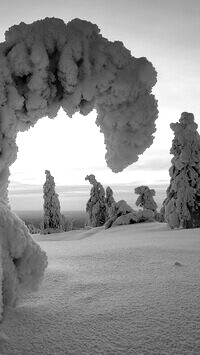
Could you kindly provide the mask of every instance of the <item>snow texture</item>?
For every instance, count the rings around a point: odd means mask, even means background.
[[[15,309],[7,307],[4,320],[0,327],[0,354],[5,355],[64,355],[68,354],[95,355],[99,354],[112,355],[200,355],[199,301],[200,287],[200,246],[199,229],[185,230],[170,230],[167,224],[154,222],[117,227],[105,230],[101,227],[92,229],[88,231],[75,231],[34,237],[49,256],[49,265],[42,285],[37,293],[25,293],[22,297],[20,305]]]
[[[54,178],[48,170],[45,170],[46,178],[46,180],[43,186],[44,207],[43,225],[43,229],[42,233],[45,234],[57,232],[62,231],[63,219],[63,218],[60,211],[60,204],[58,195],[55,191],[55,185]]]
[[[90,197],[86,205],[86,212],[88,213],[89,217],[89,225],[93,227],[98,227],[104,225],[107,218],[108,217],[107,208],[105,197],[105,192],[103,186],[96,180],[94,175],[92,174],[86,176],[85,180],[88,180],[92,186],[90,193]]]
[[[170,178],[170,184],[167,190],[167,196],[164,202],[165,219],[171,228],[176,228],[180,227],[187,228],[191,228],[200,227],[200,137],[196,127],[198,127],[194,120],[194,117],[192,113],[183,112],[179,121],[170,125],[174,133],[174,138],[172,142],[172,147],[170,151],[173,156],[171,161],[172,165],[169,170]]]
[[[37,289],[39,284],[43,277],[45,268],[47,267],[47,257],[40,247],[30,235],[28,229],[25,225],[9,208],[6,204],[0,204],[0,231],[1,259],[0,257],[1,265],[0,274],[1,286],[0,313],[2,317],[5,305],[15,306],[17,302],[22,289],[29,288],[33,290]]]

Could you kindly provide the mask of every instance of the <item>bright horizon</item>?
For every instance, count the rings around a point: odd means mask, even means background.
[[[123,3],[114,1],[102,1],[100,5],[99,1],[60,1],[59,6],[50,1],[41,3],[21,0],[14,7],[12,15],[6,16],[9,6],[9,1],[2,6],[1,19],[1,41],[4,41],[4,33],[9,27],[22,21],[29,23],[41,18],[54,16],[62,19],[67,22],[76,17],[82,18],[97,24],[101,31],[102,35],[111,40],[121,40],[136,58],[144,56],[151,62],[158,72],[157,85],[152,89],[158,102],[159,115],[156,124],[157,128],[153,145],[143,153],[137,162],[118,174],[113,173],[105,164],[105,149],[103,137],[95,123],[95,111],[86,117],[77,114],[71,119],[60,109],[58,116],[53,120],[46,118],[39,120],[37,124],[27,132],[19,133],[17,139],[17,144],[19,148],[18,158],[11,168],[10,185],[10,202],[13,209],[31,209],[30,204],[36,209],[42,209],[41,189],[45,179],[44,170],[48,169],[54,177],[63,209],[83,209],[76,207],[84,205],[89,196],[90,185],[85,180],[85,176],[92,173],[105,186],[118,187],[116,193],[125,186],[129,186],[129,192],[117,195],[122,198],[134,200],[131,194],[136,186],[146,184],[151,187],[157,187],[159,201],[169,181],[169,171],[171,157],[169,153],[173,136],[169,123],[178,121],[182,112],[186,111],[194,114],[196,123],[200,125],[199,115],[200,109],[200,71],[199,67],[200,51],[199,44],[200,22],[200,2],[193,0],[189,2],[184,0],[167,1],[124,1]],[[83,186],[84,193],[80,190],[79,186]]]

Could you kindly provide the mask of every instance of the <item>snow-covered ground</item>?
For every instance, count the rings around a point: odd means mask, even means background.
[[[62,355],[67,354],[84,355],[106,354],[110,355],[125,354],[150,354],[154,355],[183,354],[200,354],[200,230],[169,230],[166,224],[150,223],[116,227],[106,230],[102,228],[96,228],[86,231],[81,230],[58,234],[42,236],[36,235],[35,238],[48,255],[49,265],[42,285],[37,293],[28,293],[23,296],[19,305],[15,309],[7,308],[4,321],[0,328],[0,355]]]

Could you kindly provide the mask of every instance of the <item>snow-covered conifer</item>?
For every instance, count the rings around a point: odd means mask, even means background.
[[[13,26],[5,33],[5,42],[0,44],[0,114],[1,118],[0,131],[0,204],[8,206],[8,184],[10,172],[9,167],[17,159],[17,146],[16,141],[17,133],[27,130],[43,117],[55,118],[61,106],[70,118],[77,112],[86,115],[95,108],[97,112],[96,124],[104,135],[104,140],[107,152],[105,158],[108,166],[115,172],[121,171],[129,165],[138,160],[138,156],[144,152],[153,142],[153,134],[156,129],[155,122],[158,113],[156,101],[152,92],[152,88],[156,83],[156,71],[152,64],[144,57],[136,59],[120,40],[112,42],[102,36],[97,25],[79,19],[75,19],[66,24],[62,20],[54,18],[47,18],[30,24],[21,23]],[[54,227],[60,227],[60,208],[58,198],[55,193],[51,200],[58,213],[52,216],[45,215],[45,228],[52,222]],[[32,260],[44,262],[44,256],[37,253],[37,249],[33,241],[29,243]],[[17,231],[12,231],[13,240],[20,227],[23,236],[23,228],[20,223],[16,223]],[[15,219],[9,209],[4,209],[11,221]],[[43,275],[43,268],[39,271],[35,278],[39,280]],[[5,241],[5,245],[9,247],[9,241]],[[32,273],[28,276],[31,280]],[[24,269],[27,263],[23,263]]]
[[[164,202],[165,214],[165,219],[171,228],[183,227],[184,228],[194,228],[200,226],[200,136],[197,130],[198,126],[194,121],[194,117],[192,113],[182,112],[179,122],[173,123],[170,126],[174,133],[174,137],[170,153],[174,155],[171,161],[172,164],[169,170],[170,180],[170,184],[167,190],[167,197]]]
[[[149,189],[149,187],[147,186],[140,186],[136,188],[135,189],[135,193],[138,194],[139,194],[139,196],[136,201],[136,206],[140,206],[141,207],[145,210],[150,210],[156,213],[157,205],[153,198],[154,195],[155,197],[155,190],[153,189]]]
[[[116,202],[113,196],[113,190],[108,186],[106,189],[106,194],[105,201],[107,209],[108,216],[111,216],[112,212],[113,209],[115,204],[116,204]]]
[[[48,170],[45,170],[46,178],[46,180],[43,186],[44,207],[43,226],[43,233],[51,233],[59,231],[62,231],[62,216],[60,210],[60,204],[59,200],[58,195],[55,191],[55,185],[54,178]]]
[[[93,227],[96,227],[104,225],[106,220],[108,216],[107,211],[105,197],[105,191],[102,185],[96,180],[94,175],[92,174],[91,174],[86,176],[85,180],[87,180],[93,185],[90,192],[90,198],[87,203],[86,208],[86,212],[88,213],[89,217],[89,225]]]

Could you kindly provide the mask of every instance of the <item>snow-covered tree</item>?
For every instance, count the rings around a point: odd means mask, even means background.
[[[72,218],[68,218],[64,215],[62,213],[62,227],[63,231],[69,231],[73,230],[74,219]]]
[[[152,94],[152,88],[156,83],[156,71],[152,64],[144,57],[137,58],[119,41],[112,42],[102,36],[97,25],[79,19],[75,19],[66,24],[62,20],[54,18],[48,18],[29,24],[22,23],[12,26],[5,34],[5,41],[0,44],[0,169],[0,204],[8,207],[8,184],[10,172],[9,167],[17,159],[17,151],[16,138],[19,131],[23,132],[36,124],[39,119],[46,116],[53,118],[57,116],[58,111],[62,107],[68,116],[72,117],[76,111],[85,116],[95,108],[97,112],[96,124],[104,135],[104,140],[107,152],[105,158],[108,166],[115,172],[121,171],[129,165],[138,160],[138,156],[144,152],[153,142],[153,134],[156,130],[155,123],[157,116],[157,102]],[[34,260],[34,255],[38,262],[38,249],[32,241],[29,252]],[[8,218],[14,226],[15,217],[7,207]],[[21,228],[22,240],[24,233],[21,223],[17,223],[15,228]],[[38,280],[43,276],[38,273],[34,276]],[[2,283],[0,279],[0,296],[2,292]],[[42,253],[40,263],[45,261]],[[13,232],[13,238],[19,230]],[[0,303],[0,313],[2,308]]]
[[[32,223],[29,223],[27,226],[30,233],[33,234],[41,233],[41,230],[33,225]]]
[[[87,180],[93,185],[90,192],[90,198],[87,203],[86,208],[86,212],[88,213],[89,217],[89,225],[93,227],[96,227],[104,225],[106,220],[108,216],[107,211],[105,197],[105,191],[101,183],[96,180],[94,175],[92,174],[91,174],[86,176],[85,180]]]
[[[126,201],[122,200],[118,201],[113,204],[109,214],[109,217],[105,224],[106,229],[116,225],[125,225],[129,224],[145,222],[154,220],[156,216],[156,211],[157,205],[153,198],[155,194],[155,190],[147,188],[149,186],[140,186],[135,189],[135,193],[140,195],[139,196],[135,204],[143,208],[137,211],[133,210],[131,206],[128,205]]]
[[[155,190],[153,189],[149,189],[149,187],[143,185],[136,188],[135,189],[135,193],[138,194],[139,194],[139,196],[136,201],[136,206],[140,206],[141,207],[145,210],[150,210],[156,213],[157,205],[155,201],[154,200],[153,196],[155,196]]]
[[[60,204],[59,200],[58,195],[55,191],[55,185],[54,178],[48,170],[45,170],[46,178],[46,180],[43,186],[43,194],[44,202],[43,209],[44,207],[43,225],[43,229],[42,233],[52,233],[60,231],[62,231],[62,222],[63,224],[62,216],[60,210]]]
[[[131,206],[124,200],[120,200],[114,204],[113,205],[110,215],[105,224],[105,229],[119,225],[125,225],[144,222],[153,221],[154,219],[155,214],[152,210],[148,209],[141,209],[137,211],[133,210]]]
[[[127,204],[128,203],[124,200],[120,200],[120,201],[113,203],[112,206],[110,210],[109,217],[106,222],[105,225],[105,229],[112,227],[110,226],[125,224],[130,224],[130,220],[129,217],[132,212],[134,212],[131,206]]]
[[[108,186],[106,189],[106,194],[105,201],[107,209],[107,213],[109,217],[112,213],[112,208],[113,210],[115,203],[116,205],[116,202],[113,196],[113,190]]]
[[[171,228],[176,228],[180,227],[187,228],[191,228],[200,227],[200,136],[197,130],[198,126],[194,121],[194,117],[192,113],[183,112],[178,123],[171,123],[170,126],[174,133],[174,137],[170,153],[174,155],[171,161],[172,164],[169,170],[170,180],[170,184],[167,190],[167,196],[164,202],[165,215],[165,219]]]

